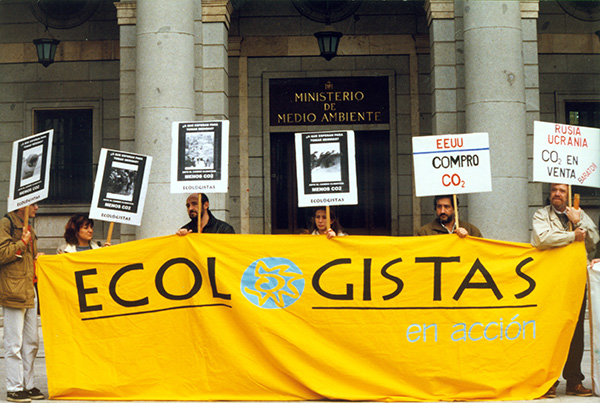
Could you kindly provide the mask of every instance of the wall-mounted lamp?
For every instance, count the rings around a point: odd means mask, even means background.
[[[328,61],[336,56],[340,40],[343,35],[342,33],[334,30],[331,26],[327,25],[324,30],[314,33],[314,35],[317,39],[319,47],[321,53],[320,55]]]
[[[45,67],[47,67],[54,62],[57,46],[61,42],[57,39],[45,38],[41,38],[33,40],[37,50],[38,58],[38,62],[42,64]]]

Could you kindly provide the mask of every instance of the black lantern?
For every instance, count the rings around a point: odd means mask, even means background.
[[[54,62],[57,46],[61,42],[56,39],[46,38],[42,38],[33,40],[37,50],[38,57],[38,61],[45,67],[47,67]]]
[[[328,61],[337,55],[338,45],[339,47],[340,38],[344,35],[340,32],[336,31],[329,25],[323,30],[315,33],[314,35],[317,39],[319,47],[321,53],[320,55]]]

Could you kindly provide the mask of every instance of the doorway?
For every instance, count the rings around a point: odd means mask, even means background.
[[[358,205],[333,207],[345,232],[351,235],[391,235],[390,168],[389,131],[355,131],[355,139],[358,198]],[[271,149],[271,202],[272,234],[299,234],[307,231],[311,224],[312,208],[298,208],[294,138],[294,133],[271,133],[270,139]]]

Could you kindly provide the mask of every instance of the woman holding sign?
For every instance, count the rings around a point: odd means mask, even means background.
[[[347,234],[343,232],[343,228],[342,227],[337,219],[333,209],[330,209],[330,226],[328,229],[327,222],[327,212],[325,207],[317,207],[313,209],[313,214],[311,220],[312,224],[309,233],[312,235],[327,235],[327,238],[330,239],[336,236],[346,236]]]
[[[64,236],[66,243],[62,245],[57,249],[57,253],[71,253],[94,249],[96,249],[100,247],[96,241],[92,241],[94,223],[93,219],[90,219],[87,214],[76,214],[70,218],[65,227],[65,231]],[[110,243],[106,242],[104,246],[110,246]]]

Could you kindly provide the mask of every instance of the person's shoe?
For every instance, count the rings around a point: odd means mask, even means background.
[[[27,391],[27,393],[30,399],[33,400],[43,400],[46,398],[45,397],[41,391],[37,388],[33,388]]]
[[[556,398],[557,394],[556,391],[557,387],[558,386],[554,385],[549,388],[549,390],[542,396],[541,397],[542,399],[551,398]]]
[[[23,391],[11,392],[7,392],[7,401],[16,402],[31,402],[31,399],[26,391],[22,390]]]
[[[574,385],[567,384],[566,390],[566,394],[569,395],[583,397],[588,397],[593,396],[592,390],[590,389],[585,388],[581,382],[578,383]]]

